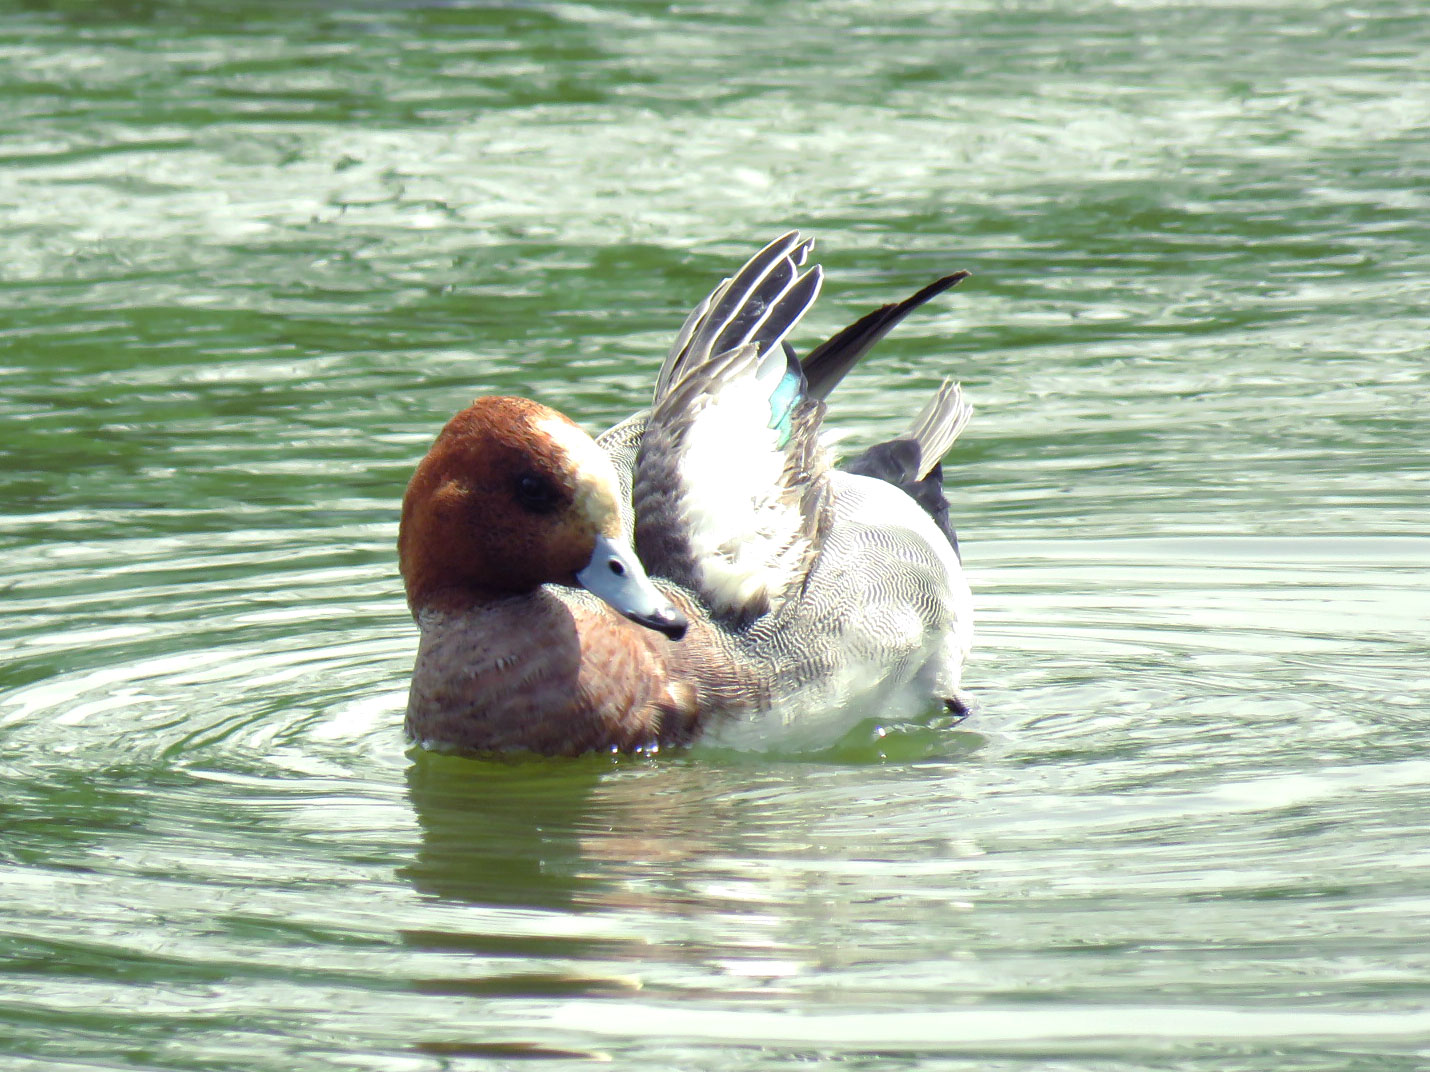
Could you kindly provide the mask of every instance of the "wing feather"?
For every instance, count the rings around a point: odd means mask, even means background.
[[[802,588],[832,517],[829,461],[821,444],[824,399],[851,367],[912,310],[967,277],[962,271],[937,280],[904,301],[878,308],[826,341],[800,362],[786,340],[819,295],[823,269],[807,263],[813,243],[791,230],[766,246],[694,308],[678,333],[657,378],[652,410],[614,429],[602,442],[621,461],[622,489],[631,493],[622,515],[633,519],[635,545],[648,571],[693,590],[716,615],[738,626],[777,608]],[[869,465],[900,468],[896,485],[915,495],[925,483],[937,492],[937,462],[966,424],[969,411],[956,384],[946,384],[900,440],[867,451]]]
[[[775,320],[769,314],[779,307],[787,316],[792,310],[780,301],[801,278],[796,270],[806,259],[813,240],[801,242],[798,233],[792,231],[775,240],[752,257],[733,277],[723,281],[688,317],[657,377],[655,396],[657,400],[690,370],[714,356],[749,342],[768,342],[768,337],[782,338],[794,324]],[[794,317],[802,316],[807,305]]]
[[[764,613],[801,582],[827,507],[827,464],[817,436],[824,406],[805,397],[801,366],[787,357],[783,341],[818,296],[823,274],[817,265],[801,272],[812,245],[791,231],[763,249],[697,307],[680,332],[658,379],[655,401],[636,457],[632,491],[637,549],[647,569],[696,591],[717,614],[744,621]]]

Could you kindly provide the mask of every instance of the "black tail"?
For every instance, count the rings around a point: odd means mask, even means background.
[[[946,381],[903,435],[873,446],[843,463],[839,468],[851,473],[881,479],[903,490],[929,514],[957,552],[958,544],[956,533],[949,519],[949,505],[943,493],[941,460],[972,418],[972,406],[963,399],[960,385]]]

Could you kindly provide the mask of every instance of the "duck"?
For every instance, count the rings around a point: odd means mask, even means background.
[[[967,278],[967,271],[941,277],[903,301],[879,307],[798,358],[788,338],[818,297],[825,273],[809,260],[814,241],[792,230],[765,246],[697,305],[684,322],[656,376],[650,405],[594,438],[564,414],[535,400],[503,396],[480,397],[448,421],[416,467],[403,498],[398,540],[399,567],[419,638],[405,721],[407,736],[421,748],[469,755],[515,752],[568,756],[591,752],[639,753],[739,737],[742,726],[761,742],[801,733],[826,739],[839,712],[891,710],[897,702],[966,715],[959,680],[973,640],[972,598],[943,486],[941,463],[973,415],[959,384],[947,379],[898,435],[838,462],[824,421],[828,396],[848,372],[907,314]]]

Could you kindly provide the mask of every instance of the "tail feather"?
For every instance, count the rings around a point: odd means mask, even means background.
[[[939,390],[915,419],[910,428],[902,438],[913,439],[920,447],[920,458],[916,479],[922,480],[947,454],[969,423],[973,414],[973,406],[963,398],[961,385],[951,380],[945,380]]]
[[[957,536],[949,518],[949,504],[943,492],[941,460],[970,421],[974,409],[963,399],[960,385],[946,380],[903,435],[871,447],[840,465],[843,471],[879,479],[898,487],[916,501],[945,534],[956,552],[958,548]]]

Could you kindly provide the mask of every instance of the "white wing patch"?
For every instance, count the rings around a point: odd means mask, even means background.
[[[657,379],[651,417],[644,434],[631,494],[638,515],[637,544],[666,576],[692,588],[718,613],[741,616],[771,609],[799,578],[810,557],[809,535],[818,519],[803,513],[820,499],[812,493],[823,472],[823,459],[810,439],[817,427],[818,412],[802,407],[801,384],[785,378],[790,366],[782,342],[818,296],[823,271],[816,265],[801,273],[812,243],[791,230],[766,246],[695,308],[679,332]]]
[[[758,602],[774,602],[789,581],[807,550],[798,498],[780,485],[786,457],[778,429],[768,428],[769,391],[754,368],[720,384],[718,392],[707,396],[686,432],[679,468],[687,534],[702,593],[723,611],[734,612]]]

